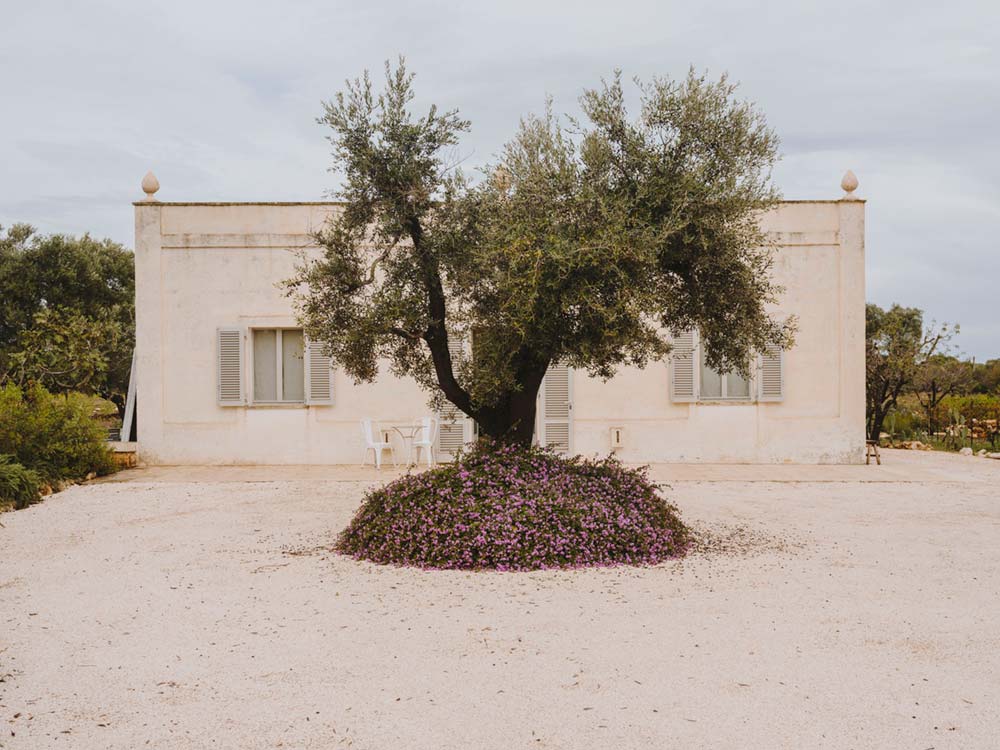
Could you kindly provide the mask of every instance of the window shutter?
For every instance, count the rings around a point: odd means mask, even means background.
[[[453,458],[466,442],[466,415],[453,405],[447,402],[438,413],[439,422],[437,451],[443,455],[448,454]]]
[[[772,346],[760,355],[759,366],[759,400],[763,402],[778,402],[783,400],[784,396],[783,367],[783,352],[781,348],[776,346]]]
[[[448,455],[453,458],[462,447],[468,442],[471,431],[471,420],[459,409],[449,402],[445,401],[438,413],[439,425],[437,443],[437,453],[442,456]],[[454,363],[463,355],[463,341],[449,337],[449,349]]]
[[[544,445],[566,454],[570,451],[571,419],[570,369],[563,363],[553,363],[549,367],[544,377],[542,385],[543,436]]]
[[[695,332],[691,330],[678,335],[673,339],[673,349],[671,359],[671,374],[670,378],[671,390],[671,397],[674,402],[694,402],[696,398],[695,373]]]
[[[332,360],[324,352],[321,344],[306,340],[306,376],[306,403],[310,405],[332,405],[334,401]]]
[[[244,340],[243,331],[238,328],[218,328],[217,333],[217,395],[218,405],[226,407],[241,406],[245,405],[243,366],[244,358]]]

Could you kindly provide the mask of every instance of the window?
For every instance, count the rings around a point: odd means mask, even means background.
[[[253,398],[256,403],[305,403],[305,343],[302,329],[252,329],[253,375]]]
[[[292,404],[307,404],[311,406],[334,406],[334,374],[331,357],[326,354],[323,347],[309,342],[299,328],[243,328],[231,326],[218,328],[216,334],[217,402],[221,407],[243,407],[249,404],[271,405]]]
[[[750,385],[748,380],[736,372],[721,373],[711,368],[706,362],[704,350],[700,350],[700,400],[750,400]]]
[[[734,372],[721,373],[706,365],[704,348],[697,332],[693,330],[678,332],[673,338],[673,351],[671,355],[669,382],[671,400],[676,403],[694,403],[699,401],[770,402],[780,402],[785,400],[785,380],[784,351],[777,347],[769,347],[755,358],[756,375],[752,381]],[[758,391],[752,394],[751,385]]]

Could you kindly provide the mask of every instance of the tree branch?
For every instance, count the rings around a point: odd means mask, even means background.
[[[398,327],[392,326],[387,329],[389,333],[391,333],[404,339],[410,341],[419,341],[423,339],[423,336],[418,332],[410,332]]]
[[[423,335],[429,349],[439,386],[447,399],[468,416],[475,418],[477,413],[472,408],[470,395],[460,385],[454,375],[446,325],[446,301],[439,270],[435,258],[427,252],[423,242],[423,230],[418,218],[413,217],[407,224],[415,255],[420,261],[423,272],[423,282],[427,297],[428,326]]]

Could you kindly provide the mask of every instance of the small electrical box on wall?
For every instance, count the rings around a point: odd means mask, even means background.
[[[624,431],[622,427],[610,427],[610,434],[611,450],[617,450],[624,448]]]

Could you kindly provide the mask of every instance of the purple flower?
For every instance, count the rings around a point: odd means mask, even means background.
[[[665,502],[643,469],[631,471],[612,458],[600,460],[566,459],[549,450],[483,442],[451,464],[401,479],[369,493],[348,528],[339,537],[336,548],[347,555],[376,562],[434,568],[520,570],[626,564],[652,564],[686,553],[690,538],[674,507]]]

